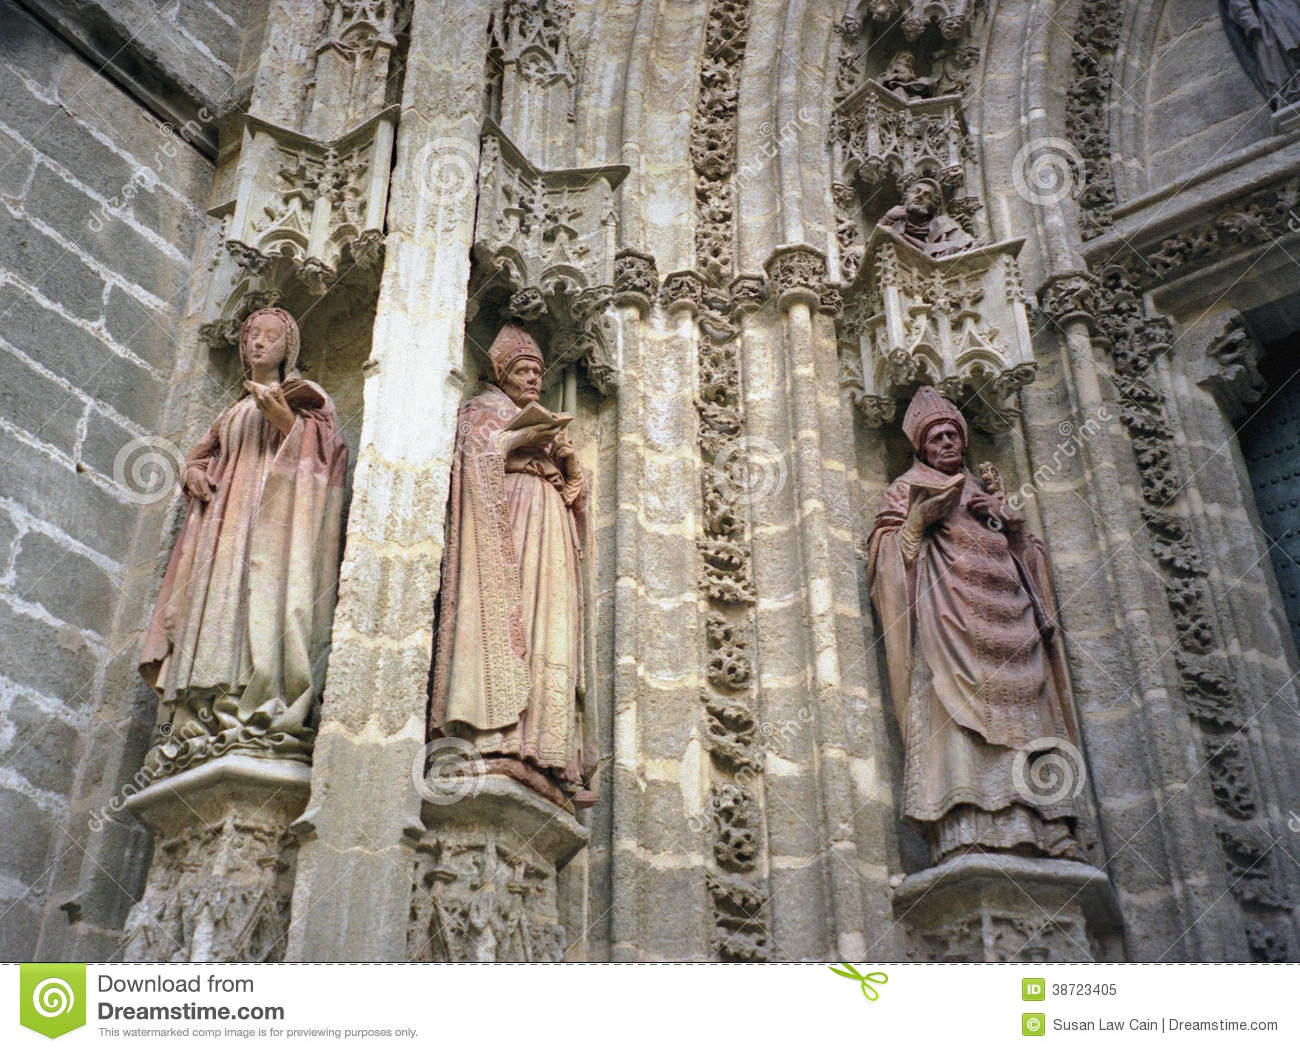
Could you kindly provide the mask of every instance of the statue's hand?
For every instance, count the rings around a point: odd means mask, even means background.
[[[551,454],[562,469],[567,478],[571,479],[581,474],[581,469],[576,449],[568,439],[567,431],[561,431],[557,436],[551,450]]]
[[[288,435],[295,421],[295,414],[289,405],[279,384],[264,385],[251,380],[244,383],[254,398],[257,406],[269,423],[283,435]]]
[[[1025,521],[1023,514],[1006,503],[988,494],[974,494],[967,506],[973,514],[983,519],[990,528],[1005,530],[1009,535],[1019,534],[1023,529]]]
[[[542,423],[516,430],[500,432],[497,436],[497,442],[503,453],[508,453],[516,449],[529,448],[544,449],[556,436],[563,425],[559,424]]]
[[[924,496],[925,490],[913,490],[908,512],[908,517],[916,527],[927,528],[946,517],[959,503],[962,491],[962,486],[953,486],[952,488],[934,495]]]
[[[209,501],[214,493],[208,480],[206,470],[198,465],[193,465],[186,469],[183,479],[183,488],[185,493],[192,498],[205,502]]]

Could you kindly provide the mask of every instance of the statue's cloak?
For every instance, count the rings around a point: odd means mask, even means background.
[[[303,754],[313,738],[312,722],[323,685],[337,585],[347,454],[330,399],[318,386],[300,380],[320,397],[317,406],[295,409],[296,421],[285,437],[266,420],[249,394],[221,413],[182,468],[202,467],[214,492],[208,502],[188,497],[186,513],[145,638],[139,671],[161,698],[159,721],[172,724],[171,737],[190,737],[190,744],[163,743],[163,765],[186,766],[185,754],[205,737],[186,730],[206,729],[203,755],[218,755],[234,747],[279,753]]]
[[[590,606],[583,561],[591,550],[586,491],[580,479],[569,480],[549,453],[521,449],[503,457],[494,440],[520,410],[498,387],[491,386],[463,406],[457,419],[457,442],[452,468],[430,714],[431,731],[469,739],[483,755],[519,756],[574,783],[590,781],[598,754],[594,706],[587,706],[587,685],[593,681],[592,655],[586,623]]]
[[[919,462],[887,488],[868,543],[868,582],[885,644],[891,693],[905,741],[904,816],[918,823],[935,823],[961,805],[969,805],[962,821],[989,824],[986,814],[975,818],[971,809],[993,814],[1020,803],[1044,819],[1073,818],[1076,812],[1072,796],[1048,803],[1019,791],[1014,768],[1018,751],[1044,737],[1078,744],[1059,635],[1052,621],[1053,600],[1042,543],[1026,533],[1020,539],[990,528],[967,508],[971,496],[985,491],[971,475],[965,476],[960,505],[926,533],[914,560],[907,564],[897,537],[906,517],[913,486],[940,490],[950,478]],[[958,839],[982,842],[989,836],[1009,847],[1026,840],[1050,851],[1060,836],[1051,831],[1048,844],[1023,806],[1006,817],[1017,829],[968,831]]]

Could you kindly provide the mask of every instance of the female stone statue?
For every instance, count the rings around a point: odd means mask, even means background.
[[[568,417],[556,418],[537,405],[545,366],[540,347],[522,327],[506,324],[488,351],[497,383],[462,406],[458,419],[442,580],[431,710],[432,733],[465,739],[483,756],[500,758],[488,766],[507,773],[560,802],[557,786],[579,807],[593,804],[596,796],[589,788],[596,757],[594,714],[585,707],[587,661],[582,560],[590,554],[586,480],[564,430]]]
[[[305,760],[310,756],[315,710],[322,690],[337,579],[347,453],[330,399],[320,387],[298,377],[299,330],[292,316],[276,307],[255,311],[242,325],[239,343],[245,378],[243,396],[221,413],[185,462],[182,483],[188,507],[145,638],[139,671],[159,695],[159,738],[145,763],[158,774],[168,774],[230,751]]]
[[[1076,795],[1082,784],[1076,732],[1061,649],[1052,619],[1052,600],[1043,544],[1025,530],[1024,517],[964,470],[968,426],[958,409],[932,387],[922,387],[910,405],[902,426],[917,454],[916,463],[887,489],[869,541],[868,582],[885,641],[890,686],[905,745],[903,814],[929,838],[934,862],[967,851],[1002,851],[1076,858]],[[1034,793],[1042,773],[1063,777],[1068,784],[1053,783],[1048,793]]]

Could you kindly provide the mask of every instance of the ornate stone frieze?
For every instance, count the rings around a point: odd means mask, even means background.
[[[493,22],[494,43],[499,50],[504,62],[514,64],[525,77],[545,85],[560,81],[571,85],[576,79],[575,67],[569,45],[569,27],[574,11],[573,0],[504,0],[501,17]]]
[[[479,269],[475,291],[506,285],[511,294],[506,314],[523,322],[549,316],[557,331],[554,363],[581,362],[597,390],[605,394],[617,385],[613,330],[603,311],[615,298],[617,277],[615,191],[627,172],[626,165],[581,169],[542,170],[532,165],[496,125],[489,120],[483,138],[473,253]],[[623,273],[640,266],[643,281],[647,259],[653,276],[653,260],[638,254],[626,254]]]
[[[274,264],[285,260],[291,273],[315,296],[344,279],[375,281],[381,256],[396,113],[387,109],[336,140],[320,142],[253,117],[245,117],[244,139],[239,161],[239,189],[232,210],[225,215],[224,250],[244,276],[256,278],[258,287],[282,287],[287,277]],[[230,275],[231,286],[238,284],[241,274]],[[221,311],[220,318],[230,317],[230,311]]]
[[[734,262],[739,79],[749,28],[750,0],[710,0],[698,96],[691,123],[690,154],[695,180],[695,270],[668,275],[660,297],[669,308],[691,309],[698,323],[698,441],[702,459],[702,529],[696,543],[702,558],[700,589],[712,607],[705,616],[708,656],[701,693],[712,772],[713,853],[715,865],[725,871],[753,870],[759,849],[756,831],[761,819],[753,793],[732,779],[762,771],[762,751],[756,740],[757,719],[749,703],[755,681],[752,655],[748,652],[755,598],[749,540],[748,458],[738,339],[742,316],[763,306],[769,291],[762,275],[736,275]],[[759,960],[769,955],[761,880],[707,873],[714,927],[714,953],[727,960]]]
[[[1220,844],[1225,854],[1232,893],[1243,905],[1265,909],[1289,909],[1293,906],[1276,871],[1277,863],[1273,853],[1273,840],[1264,833],[1251,830],[1247,827],[1216,829]]]
[[[615,303],[630,303],[638,307],[642,315],[646,314],[659,295],[659,279],[654,257],[631,249],[623,249],[616,253],[614,271]]]
[[[744,877],[731,874],[705,874],[711,900],[715,925],[714,952],[725,961],[763,961],[769,959],[771,951],[764,913],[766,898],[761,883],[752,877]]]
[[[582,932],[567,932],[560,918],[559,875],[586,842],[586,831],[569,814],[504,774],[481,773],[431,782],[422,813],[422,828],[408,831],[416,855],[412,871],[410,919],[407,934],[408,961],[456,962],[550,962],[562,960],[569,945],[582,943]]]
[[[1206,353],[1214,371],[1200,384],[1213,394],[1229,419],[1235,423],[1244,418],[1250,407],[1259,402],[1267,388],[1267,383],[1259,371],[1260,349],[1238,314],[1229,319],[1220,335],[1214,339]]]
[[[975,425],[994,432],[1008,427],[1006,402],[1036,375],[1025,303],[1015,262],[1023,241],[1012,241],[935,258],[888,231],[877,228],[870,239],[863,269],[845,292],[848,338],[841,351],[860,361],[849,382],[851,393],[870,426],[879,426],[893,418],[892,404],[920,383],[931,383],[953,400],[964,403]]]
[[[124,927],[123,959],[141,962],[254,962],[283,960],[288,929],[297,843],[288,826],[302,811],[308,795],[310,769],[302,763],[225,756],[195,770],[155,782],[131,798],[128,808],[155,833],[155,848],[144,893],[130,913]]]
[[[750,0],[711,0],[706,21],[704,55],[699,77],[699,95],[692,119],[689,150],[695,177],[696,209],[695,249],[696,267],[711,283],[720,284],[730,279],[734,268],[734,231],[737,122],[740,70],[749,34]]]
[[[707,716],[706,732],[709,751],[714,760],[726,767],[736,770],[762,771],[763,755],[758,739],[758,724],[754,713],[746,703],[736,699],[723,699],[704,691],[702,696]]]
[[[1274,926],[1255,921],[1246,924],[1247,943],[1253,960],[1263,963],[1281,963],[1290,960],[1287,936]]]
[[[1116,188],[1111,162],[1109,99],[1113,81],[1113,65],[1123,21],[1122,0],[1083,0],[1079,8],[1073,37],[1072,60],[1072,79],[1067,92],[1066,124],[1083,161],[1084,185],[1077,199],[1081,232],[1085,239],[1097,236],[1113,224],[1112,211],[1116,203]]]
[[[922,177],[934,178],[950,189],[962,184],[973,150],[961,116],[961,98],[958,94],[931,98],[904,98],[873,79],[848,96],[838,108],[834,119],[840,145],[836,178],[848,183],[858,178],[868,188],[887,182],[901,189]]]
[[[311,89],[312,116],[308,122],[312,127],[344,126],[367,117],[396,99],[398,78],[394,69],[411,16],[412,0],[324,0],[325,14],[315,49],[316,67]]]
[[[1269,247],[1285,238],[1295,238],[1300,232],[1300,176],[1293,175],[1221,204],[1208,216],[1203,215],[1188,226],[1153,243],[1123,248],[1112,261],[1125,269],[1140,290],[1149,290],[1189,274],[1206,265],[1220,262],[1241,252]]]
[[[712,786],[709,807],[715,834],[713,843],[714,859],[723,869],[734,872],[749,872],[755,868],[757,859],[758,804],[754,793],[743,785],[732,782],[723,782]]]
[[[1226,737],[1206,736],[1203,743],[1210,776],[1211,788],[1216,803],[1226,814],[1239,819],[1250,819],[1256,814],[1257,806],[1248,757],[1239,736],[1234,734]]]
[[[1147,310],[1131,272],[1112,266],[1096,284],[1070,281],[1059,286],[1078,293],[1045,299],[1044,311],[1055,305],[1067,317],[1086,298],[1086,310],[1075,315],[1094,318],[1095,330],[1111,354],[1121,419],[1132,441],[1144,505],[1143,512],[1153,556],[1160,567],[1177,638],[1174,655],[1184,699],[1201,741],[1212,798],[1226,817],[1248,820],[1257,810],[1248,740],[1240,734],[1244,719],[1226,655],[1220,643],[1209,601],[1206,562],[1178,505],[1185,483],[1174,456],[1175,435],[1168,421],[1164,396],[1154,387],[1154,362],[1173,344],[1170,321]],[[1247,827],[1235,825],[1217,831],[1234,894],[1244,906],[1257,911],[1290,908],[1276,888],[1267,844]],[[1237,339],[1228,339],[1224,352],[1231,360],[1244,353]]]
[[[467,962],[558,962],[567,943],[565,929],[556,922],[556,894],[554,868],[525,850],[512,850],[490,834],[478,837],[433,837],[418,844],[412,890],[412,916],[408,934],[408,960],[420,961]]]
[[[1087,864],[1072,861],[1001,856],[965,855],[903,879],[894,895],[894,911],[906,930],[908,958],[929,962],[1088,962],[1098,959],[1101,941],[1119,930],[1119,909],[1105,875]]]
[[[750,570],[751,556],[749,544],[722,537],[703,537],[697,543],[704,562],[701,586],[707,597],[717,602],[727,604],[752,604],[756,599]]]
[[[877,22],[894,22],[900,19],[905,36],[910,40],[918,39],[929,25],[935,24],[945,39],[954,40],[966,33],[972,18],[980,5],[980,0],[868,0],[861,13]]]
[[[820,307],[826,287],[826,264],[824,254],[807,245],[791,245],[778,248],[765,263],[770,291],[780,310],[786,310],[791,302],[802,299],[814,308]]]

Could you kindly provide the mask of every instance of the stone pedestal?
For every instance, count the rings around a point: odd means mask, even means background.
[[[1071,861],[988,854],[963,856],[906,877],[893,894],[895,919],[905,927],[909,958],[929,962],[1086,962],[1109,959],[1106,946],[1119,931],[1119,909],[1106,874],[1090,865]]]
[[[586,846],[588,834],[572,815],[503,774],[484,774],[437,780],[435,793],[427,794],[422,813],[422,827],[406,831],[415,848],[406,958],[413,961],[502,962],[580,960],[585,958]]]
[[[300,815],[308,798],[310,767],[304,763],[228,755],[155,783],[131,798],[127,806],[155,835],[155,847],[144,894],[128,916],[123,956],[127,961],[220,962],[280,961],[284,956],[297,843],[287,828]]]

